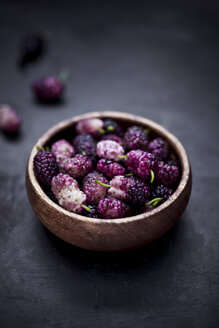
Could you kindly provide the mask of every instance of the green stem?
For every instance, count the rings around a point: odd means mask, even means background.
[[[45,150],[43,146],[39,145],[36,147],[38,149],[36,150],[43,151]]]
[[[146,134],[150,133],[150,129],[149,128],[145,128],[147,129],[144,129],[144,131]]]
[[[111,125],[110,124],[107,128],[108,131],[114,131],[114,127]]]
[[[127,177],[132,176],[133,176],[133,173],[129,173],[124,175]]]
[[[128,157],[128,155],[117,155],[117,157],[122,159]]]
[[[153,170],[150,170],[151,176],[150,184],[151,183],[155,182],[154,181],[154,174]]]
[[[63,70],[59,75],[59,79],[63,81],[64,82],[67,80],[70,74],[71,73],[67,70]]]
[[[94,181],[96,182],[102,186],[109,188],[112,186],[107,184],[100,182],[102,181],[96,180]]]
[[[83,207],[86,211],[90,212],[91,211],[90,208],[83,204],[80,206]]]
[[[84,155],[86,155],[86,152],[84,151],[80,152]]]
[[[105,130],[101,128],[98,130],[101,134],[105,134]]]
[[[159,202],[163,199],[161,198],[154,198],[154,199],[150,201],[145,205],[147,206],[151,205],[155,207],[157,204]]]

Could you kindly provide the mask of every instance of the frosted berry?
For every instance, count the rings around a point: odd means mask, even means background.
[[[74,157],[67,160],[64,167],[65,171],[71,176],[76,179],[80,179],[82,178],[93,170],[93,164],[91,160],[87,156],[79,154],[76,154]]]
[[[43,102],[55,102],[61,99],[64,90],[64,86],[63,82],[60,78],[56,77],[48,77],[35,81],[32,85],[32,89],[37,99]]]
[[[0,128],[5,132],[10,134],[14,134],[18,133],[21,124],[21,120],[20,119],[14,110],[8,105],[0,105]]]
[[[112,179],[110,183],[111,187],[108,191],[108,195],[112,196],[111,197],[126,201],[131,204],[136,205],[140,205],[145,204],[150,195],[149,189],[148,188],[145,184],[144,182],[137,178],[133,177],[116,176]]]
[[[168,143],[162,138],[158,137],[149,143],[148,150],[151,153],[155,155],[157,159],[161,161],[165,161],[167,159],[168,155]]]
[[[101,159],[97,164],[97,171],[98,171],[104,174],[107,178],[111,179],[115,176],[120,175],[124,175],[126,170],[125,169],[121,164],[111,161],[112,160]]]
[[[124,136],[124,143],[127,150],[135,150],[139,149],[143,150],[147,150],[148,142],[148,136],[144,129],[138,126],[133,126],[129,128],[128,129]]]
[[[119,135],[111,134],[105,134],[107,135],[103,135],[101,139],[102,140],[111,140],[116,142],[122,146],[123,146],[123,142],[121,138],[122,137],[117,136]]]
[[[112,134],[112,133],[120,136],[123,135],[123,130],[120,124],[114,120],[112,119],[105,119],[104,122],[104,129],[106,134]]]
[[[155,185],[153,186],[152,184],[151,191],[151,197],[152,199],[157,198],[162,198],[162,202],[166,201],[173,193],[173,190],[162,185]]]
[[[59,205],[68,210],[71,212],[81,213],[83,211],[83,207],[82,207],[86,200],[86,195],[79,189],[77,181],[68,175],[66,174],[60,173],[52,179],[51,186],[52,191],[58,201]]]
[[[103,126],[104,128],[104,123],[101,119],[95,118],[90,118],[92,119],[87,119],[79,121],[76,125],[76,130],[77,134],[81,134],[83,133],[90,134],[95,137],[97,137],[104,133]]]
[[[124,155],[124,151],[123,147],[118,144],[117,142],[110,140],[105,140],[103,141],[99,141],[97,144],[96,150],[97,154],[100,158],[103,158],[112,160],[117,161],[122,160],[118,157]]]
[[[160,161],[159,163],[158,161],[158,165],[155,172],[155,178],[157,183],[162,184],[165,186],[168,186],[173,184],[178,181],[179,175],[179,169],[178,167],[173,165],[169,165],[164,162]]]
[[[93,137],[89,134],[79,134],[74,138],[73,142],[74,148],[75,146],[76,153],[82,154],[88,156],[95,156],[96,150],[96,143]]]
[[[157,166],[157,162],[156,158],[153,154],[139,150],[132,150],[134,151],[130,151],[127,155],[127,158],[125,158],[125,165],[128,169],[130,171],[143,180],[152,182],[153,178],[154,172],[155,171]]]
[[[98,205],[98,212],[101,218],[108,219],[122,218],[128,216],[130,213],[130,207],[126,204],[120,200],[112,198],[111,199],[107,198],[105,198],[101,200]]]
[[[97,205],[87,205],[87,208],[90,210],[85,210],[84,208],[84,210],[82,214],[82,215],[92,218],[98,218],[98,216]]]
[[[54,143],[53,144],[51,148],[52,153],[55,155],[56,159],[57,162],[60,168],[63,168],[65,164],[65,162],[75,154],[75,150],[73,146],[66,140],[64,139],[60,139],[62,140],[59,140]]]
[[[40,151],[35,155],[33,163],[34,171],[35,174],[37,179],[42,186],[49,186],[51,183],[52,178],[58,174],[59,172],[58,165],[56,161],[55,156],[49,151]]]
[[[104,186],[103,186],[96,182],[96,180],[97,180],[105,184],[109,184],[108,180],[101,174],[95,171],[91,173],[90,173],[85,177],[83,181],[83,185],[82,189],[85,194],[86,194],[87,198],[87,202],[90,204],[98,204],[98,202],[106,196],[107,192],[107,188]]]

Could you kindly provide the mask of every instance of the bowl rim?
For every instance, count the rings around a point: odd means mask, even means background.
[[[120,224],[137,221],[148,218],[149,219],[166,208],[173,204],[183,191],[188,183],[191,172],[190,164],[187,153],[178,138],[161,125],[145,117],[124,112],[114,111],[95,111],[74,116],[68,119],[62,121],[54,125],[43,134],[36,142],[31,150],[27,165],[27,173],[30,181],[37,194],[46,205],[66,215],[70,218],[79,220],[85,222],[91,222],[99,224],[103,223],[106,224]],[[167,139],[177,154],[182,170],[181,179],[177,188],[168,200],[163,203],[149,212],[145,212],[137,215],[123,218],[109,219],[91,218],[68,211],[52,201],[42,189],[35,176],[33,168],[33,159],[37,152],[37,146],[44,146],[52,136],[62,131],[81,120],[89,118],[101,118],[99,119],[110,118],[128,121],[134,125],[138,124],[147,126],[149,128],[159,135]]]

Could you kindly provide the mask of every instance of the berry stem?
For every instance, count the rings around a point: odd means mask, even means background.
[[[133,176],[133,173],[129,173],[124,175],[127,177],[132,176]]]
[[[98,130],[101,134],[105,134],[105,130],[101,128]]]
[[[86,155],[86,152],[84,151],[80,152],[83,154],[81,155]]]
[[[64,82],[67,80],[70,74],[71,73],[67,70],[63,70],[59,75],[59,79]]]
[[[146,134],[150,133],[150,129],[149,128],[145,128],[147,129],[144,129],[144,131]]]
[[[128,157],[128,155],[117,155],[117,157],[122,159]]]
[[[36,147],[38,149],[36,150],[43,151],[45,150],[43,146],[39,145]]]
[[[102,186],[109,188],[112,186],[107,184],[100,182],[102,181],[96,180],[94,181],[96,182]]]
[[[83,204],[80,206],[83,207],[86,211],[90,212],[91,211],[90,208]]]
[[[151,176],[150,184],[151,183],[155,182],[154,181],[154,177],[155,179],[153,170],[150,170]]]
[[[111,125],[110,124],[107,128],[108,131],[114,131],[114,127]]]
[[[145,205],[147,206],[151,205],[155,207],[158,203],[159,202],[163,199],[161,198],[154,198],[154,199],[150,201]]]

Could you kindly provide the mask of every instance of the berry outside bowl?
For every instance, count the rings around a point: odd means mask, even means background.
[[[102,112],[92,112],[74,117],[59,123],[51,128],[38,139],[32,150],[27,164],[26,179],[26,187],[28,196],[33,209],[38,217],[42,222],[51,232],[65,241],[75,246],[89,250],[107,252],[120,251],[137,248],[152,242],[160,237],[173,227],[182,214],[186,207],[190,197],[192,184],[191,169],[188,157],[184,148],[178,139],[164,128],[156,123],[146,118],[122,112],[106,111]],[[178,187],[171,197],[165,202],[151,211],[134,216],[109,220],[90,218],[70,212],[61,207],[52,201],[44,192],[40,186],[35,176],[33,169],[33,159],[37,152],[37,146],[47,146],[59,138],[63,137],[68,135],[78,121],[90,118],[109,118],[116,119],[125,126],[138,125],[150,129],[153,133],[166,139],[177,156],[181,166],[181,178]]]

